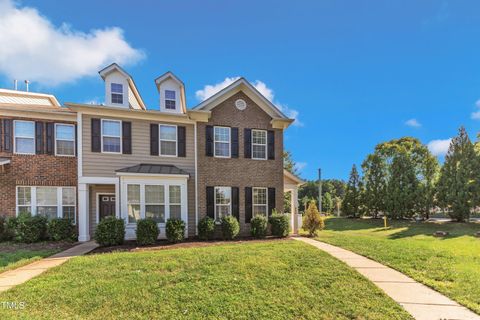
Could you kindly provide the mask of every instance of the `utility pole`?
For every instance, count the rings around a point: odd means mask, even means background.
[[[322,213],[322,187],[321,172],[321,168],[319,168],[318,171],[318,176],[319,184],[318,188],[319,194],[318,200],[319,206],[318,205],[320,214]]]

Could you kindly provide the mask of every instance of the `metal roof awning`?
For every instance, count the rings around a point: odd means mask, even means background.
[[[10,164],[11,160],[10,158],[4,158],[0,157],[0,166],[1,166],[5,165]]]
[[[116,170],[117,175],[166,175],[179,176],[190,177],[189,173],[173,165],[153,164],[139,164],[137,165]]]

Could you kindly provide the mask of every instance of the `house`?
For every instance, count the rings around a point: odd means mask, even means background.
[[[76,114],[60,105],[55,97],[51,95],[37,93],[0,89],[0,215],[14,216],[24,212],[51,217],[69,218],[76,224],[76,189],[77,185],[76,132]]]
[[[149,216],[158,222],[161,237],[165,237],[165,223],[170,218],[179,218],[186,222],[186,237],[194,237],[197,233],[197,223],[202,217],[209,216],[217,220],[226,215],[234,215],[239,220],[242,233],[248,234],[250,219],[257,214],[270,215],[274,209],[283,213],[283,195],[286,190],[284,183],[288,180],[288,191],[293,191],[301,181],[283,171],[283,132],[294,120],[289,119],[247,81],[241,78],[193,108],[187,108],[184,83],[172,72],[167,72],[154,80],[158,96],[158,105],[147,108],[132,77],[122,68],[114,63],[99,72],[105,87],[105,103],[100,105],[76,103],[64,103],[68,109],[56,107],[69,114],[71,123],[76,123],[76,157],[71,157],[72,162],[68,170],[74,175],[77,194],[76,210],[79,241],[87,241],[91,239],[99,222],[106,216],[114,215],[126,221],[126,239],[135,239],[136,221]],[[48,180],[56,180],[55,174],[36,168]],[[292,217],[292,226],[296,226],[294,217],[295,213]],[[294,205],[291,211],[296,213],[298,209]]]

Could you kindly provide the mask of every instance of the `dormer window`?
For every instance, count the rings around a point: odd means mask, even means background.
[[[114,104],[123,104],[123,85],[121,84],[115,83],[111,83],[111,102]]]
[[[176,108],[176,92],[172,90],[165,90],[165,109],[170,110],[175,110]]]

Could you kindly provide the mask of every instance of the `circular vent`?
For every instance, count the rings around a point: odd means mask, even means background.
[[[239,99],[235,101],[235,105],[237,109],[241,110],[245,110],[247,106],[246,102],[242,99]]]

